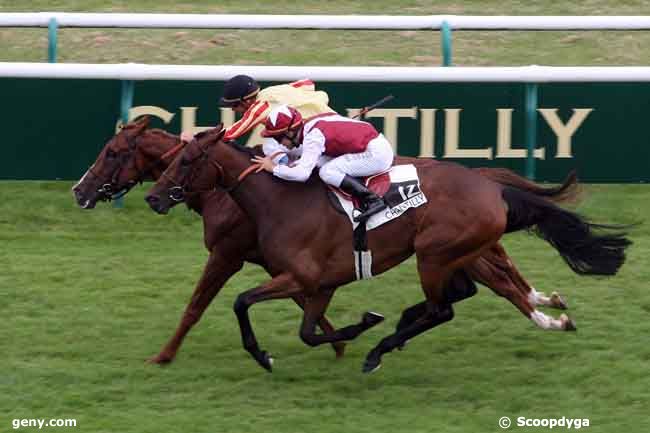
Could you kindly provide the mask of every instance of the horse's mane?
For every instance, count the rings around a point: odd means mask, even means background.
[[[162,136],[165,138],[179,140],[179,136],[168,132],[162,129],[154,128],[150,129],[145,130],[145,134],[146,133],[158,136]]]
[[[251,148],[247,146],[242,145],[234,141],[230,141],[225,143],[232,146],[235,149],[243,153],[247,154],[250,158],[257,156],[263,156],[263,151],[261,145],[257,145]]]

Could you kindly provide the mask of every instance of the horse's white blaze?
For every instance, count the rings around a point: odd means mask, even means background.
[[[84,174],[81,178],[72,188],[72,190],[73,190],[79,186],[84,180],[85,178],[88,174],[92,168],[92,165]]]
[[[555,319],[535,309],[530,315],[530,319],[538,326],[543,329],[560,330],[564,330],[564,324],[562,320]]]

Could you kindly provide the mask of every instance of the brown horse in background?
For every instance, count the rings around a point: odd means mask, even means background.
[[[175,332],[157,355],[151,358],[151,362],[162,364],[173,361],[179,348],[188,332],[200,319],[204,311],[228,279],[242,267],[245,261],[264,265],[258,250],[255,229],[251,222],[223,189],[216,190],[194,194],[186,194],[186,204],[202,216],[204,228],[204,243],[210,254],[202,275],[186,308]],[[79,206],[89,209],[93,209],[98,201],[105,201],[127,193],[131,188],[144,180],[157,180],[183,146],[178,137],[159,129],[148,129],[149,118],[145,118],[129,124],[108,141],[94,163],[78,184],[72,188]],[[530,287],[498,243],[465,269],[472,279],[492,288],[495,293],[510,298],[526,298],[532,306],[541,305],[565,309],[564,300],[555,292],[549,298]],[[506,185],[514,185],[546,197],[551,200],[564,201],[572,198],[575,192],[574,176],[568,179],[562,188],[543,188],[505,169],[476,169],[483,175]],[[320,325],[327,332],[332,332],[333,328],[324,316]],[[335,348],[338,357],[344,353],[344,342],[337,342]],[[304,305],[304,298],[294,298],[300,305]]]
[[[614,275],[625,261],[624,250],[631,243],[621,234],[595,235],[593,228],[607,229],[611,227],[593,225],[575,213],[565,210],[530,192],[496,183],[473,171],[455,164],[422,161],[415,164],[420,178],[420,187],[429,200],[425,205],[408,211],[403,216],[369,232],[368,244],[373,253],[372,275],[377,275],[395,266],[415,253],[421,284],[426,300],[405,310],[396,332],[382,340],[367,356],[363,371],[368,372],[380,367],[382,355],[402,346],[406,341],[451,318],[452,311],[443,291],[456,272],[470,265],[493,246],[505,232],[533,228],[556,249],[574,271],[581,274]],[[212,189],[216,183],[224,188],[253,221],[257,229],[258,247],[274,279],[239,295],[234,308],[238,318],[244,347],[260,365],[270,371],[273,359],[259,347],[248,316],[248,309],[256,303],[301,294],[307,297],[300,334],[304,342],[311,345],[353,339],[368,328],[361,323],[340,329],[333,334],[317,335],[314,324],[325,313],[334,289],[355,279],[352,249],[352,231],[346,219],[331,206],[323,183],[312,177],[305,185],[282,181],[266,173],[250,176],[240,184],[240,175],[250,168],[251,149],[220,141],[224,131],[217,128],[198,136],[166,170],[146,198],[153,210],[164,214],[180,198],[177,193]],[[508,298],[525,314],[543,328],[567,329],[567,322],[553,319],[534,309],[526,299]]]

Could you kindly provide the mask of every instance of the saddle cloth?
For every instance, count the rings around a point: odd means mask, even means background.
[[[388,171],[363,179],[367,187],[385,200],[389,207],[372,216],[367,220],[366,229],[371,230],[397,218],[411,208],[416,208],[428,202],[421,190],[416,168],[411,164],[394,166]],[[342,213],[346,213],[355,230],[359,223],[352,220],[358,211],[358,203],[348,194],[337,188],[330,187],[342,209]]]

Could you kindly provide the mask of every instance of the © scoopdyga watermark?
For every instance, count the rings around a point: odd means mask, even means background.
[[[12,419],[12,425],[13,429],[18,429],[22,427],[38,427],[39,430],[45,427],[76,427],[77,425],[76,419]]]
[[[522,416],[516,418],[515,427],[543,427],[551,429],[555,428],[574,429],[579,429],[590,426],[590,422],[588,418],[569,418],[565,417],[557,418],[529,418]],[[503,429],[509,429],[512,425],[512,420],[506,416],[502,416],[498,422],[499,426]]]

